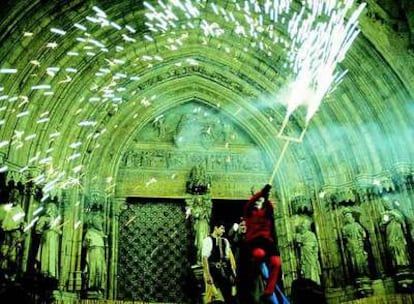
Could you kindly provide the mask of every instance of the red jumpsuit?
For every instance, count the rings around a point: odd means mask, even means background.
[[[266,262],[270,272],[269,278],[264,293],[266,295],[271,295],[275,289],[275,286],[278,279],[281,267],[281,260],[276,245],[275,236],[276,238],[274,222],[274,209],[272,203],[268,198],[271,185],[266,185],[262,190],[256,193],[249,199],[244,208],[244,217],[246,224],[246,231],[245,240],[248,251],[252,256],[256,262]],[[263,204],[259,210],[255,203],[261,198],[265,198]]]

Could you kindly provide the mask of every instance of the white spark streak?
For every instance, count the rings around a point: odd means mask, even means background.
[[[97,24],[101,23],[101,20],[98,18],[93,17],[89,16],[87,16],[86,19],[92,23],[97,23]]]
[[[145,184],[146,188],[147,187],[152,184],[157,182],[157,179],[153,177],[151,179],[150,177],[150,181],[149,179]]]
[[[76,73],[78,70],[74,68],[66,68],[65,71],[69,73]]]
[[[114,27],[115,29],[120,30],[122,29],[122,27],[116,23],[114,22],[110,22],[110,25]]]
[[[106,47],[105,46],[104,44],[99,41],[98,41],[94,39],[89,39],[86,41],[92,44],[97,47],[102,48]]]
[[[82,143],[80,142],[75,142],[71,144],[70,147],[70,148],[74,148],[73,149],[80,147],[78,146],[81,146]]]
[[[65,35],[66,33],[66,31],[59,29],[55,28],[51,28],[50,31],[59,35]]]
[[[30,158],[28,162],[29,162],[29,164],[37,160],[38,160],[40,153],[37,153],[37,155],[31,158]]]
[[[15,214],[12,216],[13,221],[17,222],[18,221],[23,218],[24,218],[25,214],[24,212],[19,212]]]
[[[132,27],[128,25],[125,26],[125,27],[128,31],[132,33],[136,33],[136,30]]]
[[[10,141],[6,140],[2,141],[0,143],[0,148],[4,147],[8,145]]]
[[[103,18],[107,18],[107,16],[105,12],[103,10],[96,6],[93,6],[92,9],[96,12],[98,16]]]
[[[0,74],[13,74],[17,73],[17,69],[11,69],[3,68],[1,69],[0,70]]]
[[[136,39],[128,36],[129,35],[123,34],[122,35],[123,39],[127,42],[136,42]]]
[[[81,157],[81,153],[75,153],[73,154],[68,157],[68,161],[71,161],[80,157]]]
[[[63,173],[60,173],[58,177],[52,180],[47,183],[46,184],[43,188],[44,192],[49,192],[54,188],[64,175]]]
[[[51,134],[50,133],[49,138],[55,138],[59,136],[60,134],[60,132],[55,132]]]
[[[46,47],[49,48],[53,49],[57,48],[58,44],[55,42],[50,42],[46,44]]]
[[[45,157],[47,158],[43,158],[39,160],[39,164],[44,164],[51,163],[52,161],[52,157]]]
[[[82,121],[77,124],[82,127],[85,126],[94,126],[98,123],[95,121]]]
[[[38,215],[37,217],[33,218],[33,220],[22,230],[25,232],[31,229],[39,219]]]
[[[28,111],[23,111],[25,112],[21,112],[16,115],[16,117],[21,118],[19,117],[28,116],[30,112]]]
[[[40,90],[51,89],[51,85],[47,84],[44,84],[40,85],[36,85],[31,87],[31,90]]]
[[[35,216],[41,212],[44,208],[45,207],[41,206],[39,207],[35,210],[33,212],[33,216]]]
[[[19,170],[19,173],[22,173],[28,170],[30,168],[27,166],[25,166]]]
[[[29,135],[25,137],[25,141],[28,141],[33,139],[38,135],[36,134],[33,134]]]
[[[75,173],[79,173],[83,167],[82,165],[77,165],[79,166],[74,167],[72,171]]]
[[[75,23],[74,26],[75,27],[83,31],[87,31],[87,28],[84,26],[78,23]]]

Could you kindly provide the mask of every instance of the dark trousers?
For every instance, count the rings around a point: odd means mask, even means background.
[[[223,271],[220,267],[216,267],[216,263],[211,263],[210,265],[209,263],[210,273],[211,275],[215,284],[216,288],[219,288],[222,294],[225,301],[225,303],[231,304],[235,303],[235,299],[232,295],[232,288],[233,284],[232,283],[229,275]]]

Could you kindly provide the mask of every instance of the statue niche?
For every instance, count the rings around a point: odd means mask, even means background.
[[[198,164],[198,165],[193,166],[190,171],[189,178],[186,183],[186,192],[193,195],[200,195],[205,194],[210,192],[211,182],[211,178],[208,174],[207,176],[205,168],[202,164]]]

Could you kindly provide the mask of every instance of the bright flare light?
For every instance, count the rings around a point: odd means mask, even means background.
[[[334,84],[341,80],[344,74],[336,71],[336,65],[343,60],[348,49],[359,33],[357,26],[359,17],[366,4],[362,2],[356,10],[352,11],[353,0],[349,0],[344,3],[336,1],[307,1],[307,5],[289,22],[289,35],[292,41],[288,52],[289,66],[293,73],[294,77],[288,88],[287,101],[287,112],[286,116],[290,116],[299,105],[307,105],[306,125],[307,125],[319,107],[322,100],[327,94]],[[351,16],[347,21],[345,16],[351,12]]]

